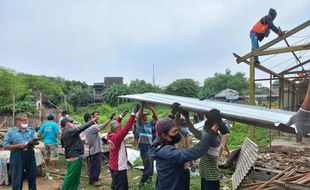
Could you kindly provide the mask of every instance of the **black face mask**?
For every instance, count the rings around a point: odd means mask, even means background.
[[[179,132],[177,135],[171,136],[172,141],[169,142],[172,144],[176,144],[180,142],[181,138],[181,134]]]

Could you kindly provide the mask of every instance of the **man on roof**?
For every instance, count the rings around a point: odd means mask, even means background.
[[[257,22],[253,27],[250,32],[250,35],[252,51],[260,47],[259,46],[258,40],[259,41],[261,42],[264,38],[269,36],[270,30],[272,30],[272,31],[280,36],[283,35],[284,32],[279,28],[275,26],[273,22],[277,15],[276,9],[270,8],[268,15],[267,15],[263,17],[259,20]],[[255,59],[255,63],[258,64],[260,63],[257,56],[255,56],[254,59]]]

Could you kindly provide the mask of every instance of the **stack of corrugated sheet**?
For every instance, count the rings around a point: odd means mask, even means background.
[[[232,177],[232,182],[233,190],[237,189],[241,183],[248,174],[248,173],[254,165],[255,162],[258,157],[258,151],[259,151],[258,147],[254,142],[247,138],[246,139],[244,143],[243,143],[239,157],[237,161],[237,164],[236,169]]]

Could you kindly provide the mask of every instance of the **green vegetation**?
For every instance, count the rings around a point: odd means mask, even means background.
[[[235,149],[240,147],[241,146],[248,135],[248,129],[249,129],[248,125],[245,124],[235,123],[230,131],[230,135],[229,146],[231,149]],[[257,127],[255,131],[255,142],[260,148],[268,146],[270,142],[269,135],[269,130],[264,128]],[[272,141],[274,138],[274,136],[272,136],[271,139]]]
[[[17,73],[11,70],[0,67],[0,113],[12,113],[12,98],[14,93],[16,100],[16,111],[18,112],[22,111],[25,112],[32,113],[36,112],[36,107],[35,105],[39,98],[40,93],[42,93],[43,99],[53,103],[63,109],[65,108],[65,100],[66,98],[67,107],[74,109],[80,106],[85,106],[92,102],[92,90],[90,86],[85,83],[77,81],[68,81],[64,79],[57,77],[53,77],[41,76],[19,73]]]
[[[173,95],[183,96],[188,97],[198,97],[198,95],[200,90],[199,83],[191,79],[180,79],[173,82],[165,88],[165,93]]]
[[[103,96],[104,102],[105,102],[113,106],[117,105],[124,102],[119,102],[122,101],[118,99],[118,96],[129,94],[136,94],[150,92],[162,92],[162,89],[159,87],[153,85],[143,80],[139,80],[137,79],[132,81],[131,81],[129,85],[121,84],[115,84],[110,87],[109,87],[104,91]]]
[[[15,95],[17,112],[22,111],[30,113],[34,113],[37,111],[35,105],[39,98],[41,92],[42,94],[44,102],[50,102],[61,109],[67,109],[71,112],[76,111],[81,107],[84,107],[93,104],[92,87],[84,82],[74,81],[69,81],[59,77],[53,77],[33,75],[20,73],[4,68],[0,67],[0,113],[9,114],[12,112],[13,94]],[[200,87],[198,82],[191,79],[179,79],[164,87],[155,86],[143,80],[134,80],[128,84],[116,84],[111,86],[104,90],[103,97],[104,102],[113,106],[125,103],[117,97],[121,95],[151,92],[164,93],[174,95],[185,96],[190,97],[209,96],[213,95],[224,89],[229,88],[239,91],[242,94],[247,94],[249,83],[244,74],[239,72],[233,75],[229,69],[223,74],[219,73],[215,73],[215,75],[206,79],[202,87]],[[262,86],[258,84],[257,87],[257,93],[268,93],[268,88]]]
[[[244,95],[245,94],[246,94],[249,88],[249,80],[246,78],[244,73],[238,72],[236,74],[232,75],[230,70],[227,69],[224,74],[220,73],[216,73],[215,72],[214,77],[210,77],[205,80],[204,83],[203,87],[201,92],[203,96],[212,96],[224,89],[229,88],[230,88],[239,92]]]

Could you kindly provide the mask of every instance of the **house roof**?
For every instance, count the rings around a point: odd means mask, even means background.
[[[217,94],[216,93],[215,98],[224,98],[234,96],[238,96],[238,92],[232,89],[226,88],[228,89],[225,89],[221,91]]]

